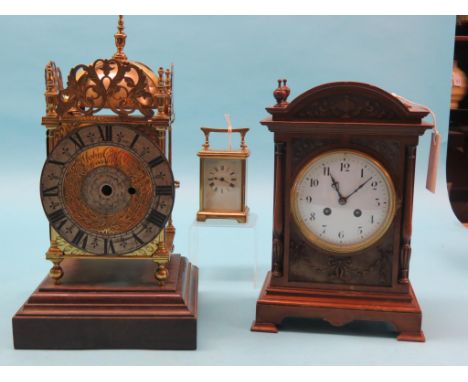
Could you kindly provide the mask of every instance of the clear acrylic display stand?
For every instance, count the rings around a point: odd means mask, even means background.
[[[258,263],[258,231],[257,227],[258,217],[255,213],[249,212],[247,223],[239,223],[235,220],[227,219],[208,219],[204,222],[194,221],[191,225],[189,230],[190,240],[189,252],[191,261],[202,269],[213,269],[217,268],[229,274],[227,278],[231,281],[239,281],[246,268],[250,271],[248,277],[252,282],[255,289],[257,283]]]

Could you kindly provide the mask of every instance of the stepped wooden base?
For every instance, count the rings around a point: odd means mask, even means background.
[[[154,278],[154,265],[152,261],[130,260],[85,260],[67,259],[63,261],[64,276],[59,285],[55,285],[53,280],[48,275],[13,318],[14,347],[18,349],[196,349],[198,276],[198,269],[190,264],[186,258],[179,255],[172,255],[169,267],[169,279],[164,286],[158,286]]]
[[[250,330],[255,331],[274,333],[278,332],[281,323],[286,317],[319,318],[324,319],[334,326],[341,326],[355,320],[380,321],[391,323],[399,334],[397,340],[424,342],[425,338],[421,328],[422,314],[414,292],[410,284],[408,294],[392,294],[380,292],[347,291],[334,291],[328,290],[275,287],[270,285],[271,274],[269,271],[258,300],[256,310],[256,318]]]

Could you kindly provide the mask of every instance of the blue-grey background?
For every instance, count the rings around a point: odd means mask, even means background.
[[[223,113],[231,113],[234,126],[252,128],[247,138],[252,154],[249,160],[248,205],[258,216],[256,230],[259,246],[256,261],[253,248],[243,236],[252,233],[247,229],[211,227],[196,228],[199,248],[196,259],[200,267],[198,349],[194,352],[156,351],[15,351],[12,344],[11,317],[46,274],[51,265],[43,257],[48,245],[47,222],[41,207],[38,188],[40,172],[45,156],[44,127],[39,123],[44,111],[44,66],[51,58],[59,65],[65,78],[73,65],[110,57],[115,51],[113,38],[117,17],[0,17],[1,74],[0,91],[1,137],[0,142],[0,364],[116,364],[468,364],[468,232],[455,218],[449,205],[445,184],[445,161],[455,17],[126,17],[127,45],[125,49],[129,59],[143,62],[153,68],[175,64],[174,174],[181,183],[175,204],[176,249],[184,255],[194,254],[190,236],[191,225],[198,207],[198,161],[196,154],[202,142],[201,126],[224,127]],[[318,321],[288,325],[278,334],[250,333],[249,328],[255,313],[255,301],[270,261],[272,202],[273,147],[271,134],[257,122],[266,116],[264,108],[273,103],[272,93],[278,78],[287,78],[292,91],[291,99],[313,86],[329,81],[346,80],[369,82],[430,107],[437,115],[439,128],[444,136],[440,164],[438,192],[434,195],[424,189],[430,133],[421,138],[418,154],[415,199],[411,279],[423,310],[423,325],[427,340],[426,344],[397,342],[385,326],[354,324],[338,330]],[[252,273],[257,261],[259,280],[253,287]]]

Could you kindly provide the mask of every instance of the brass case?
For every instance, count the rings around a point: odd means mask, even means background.
[[[245,143],[245,135],[249,129],[232,129],[232,132],[237,132],[241,134],[241,146],[239,150],[211,150],[209,147],[209,132],[220,132],[227,133],[228,129],[221,129],[201,128],[205,135],[205,142],[202,149],[197,154],[200,158],[200,175],[199,198],[199,210],[196,216],[196,221],[204,221],[207,219],[232,219],[236,220],[240,223],[246,223],[248,218],[249,209],[246,205],[246,190],[247,168],[247,162],[250,152]],[[206,207],[205,198],[205,191],[206,185],[204,179],[206,163],[210,159],[220,159],[234,161],[240,161],[241,175],[240,183],[241,201],[238,210],[223,211],[222,209],[210,209]]]

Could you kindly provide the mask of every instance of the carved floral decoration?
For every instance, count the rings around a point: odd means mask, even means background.
[[[390,110],[387,106],[383,106],[380,102],[370,97],[365,97],[352,94],[339,94],[323,98],[321,98],[315,101],[311,101],[306,108],[298,111],[296,115],[297,118],[312,119],[334,119],[349,120],[353,119],[372,120],[398,120],[399,116],[394,111]]]
[[[352,279],[365,277],[371,274],[378,274],[378,279],[382,282],[386,282],[388,278],[390,270],[388,266],[387,261],[392,252],[391,246],[378,247],[379,256],[373,261],[364,266],[360,266],[354,265],[354,256],[337,256],[331,255],[327,256],[325,263],[318,266],[309,255],[306,255],[306,244],[301,240],[290,240],[290,249],[291,253],[298,253],[306,261],[308,269],[318,273],[326,274],[329,279],[343,282],[347,282]]]

